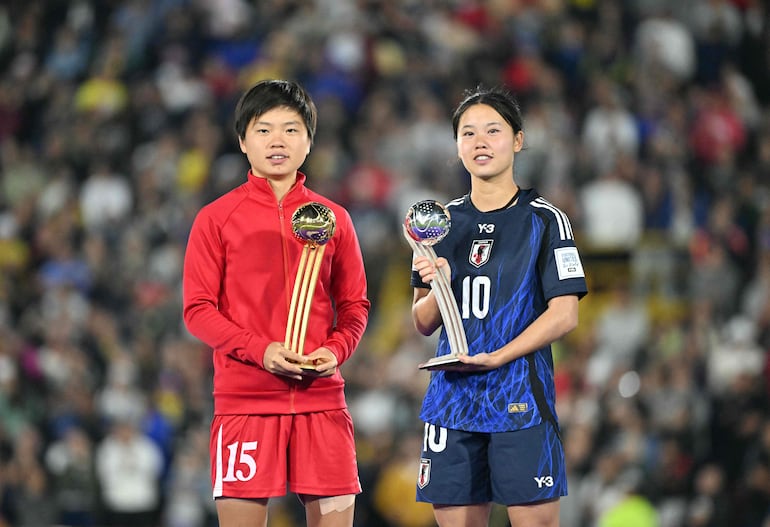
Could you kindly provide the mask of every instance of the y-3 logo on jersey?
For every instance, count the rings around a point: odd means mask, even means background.
[[[495,229],[495,225],[493,224],[478,224],[479,231],[480,235],[482,233],[492,234],[493,233]]]
[[[542,477],[534,477],[534,479],[539,488],[548,487],[553,487],[554,483],[553,478],[552,476],[544,476]]]
[[[493,240],[488,239],[486,240],[474,240],[469,255],[469,261],[474,267],[479,268],[490,260],[491,249],[493,244]]]

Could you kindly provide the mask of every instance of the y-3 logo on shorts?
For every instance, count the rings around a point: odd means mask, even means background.
[[[538,486],[538,488],[549,487],[553,487],[554,483],[553,478],[552,476],[545,476],[541,477],[535,477],[533,478]]]

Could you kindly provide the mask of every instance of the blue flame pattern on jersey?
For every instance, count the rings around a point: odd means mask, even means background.
[[[582,296],[588,291],[583,276],[558,280],[554,249],[574,246],[566,215],[545,201],[533,190],[523,190],[516,205],[504,210],[487,213],[478,212],[467,195],[446,205],[452,216],[452,228],[446,238],[434,246],[436,253],[447,258],[452,268],[451,287],[460,307],[470,353],[492,352],[514,339],[546,309],[548,300],[556,296],[571,294]],[[493,371],[477,373],[434,371],[423,401],[420,417],[423,421],[454,429],[482,432],[500,432],[528,428],[542,422],[544,418],[537,405],[529,371],[530,364],[534,364],[537,382],[541,383],[546,402],[555,416],[555,392],[553,380],[553,360],[550,345],[533,352],[533,362],[523,356]],[[471,248],[480,240],[494,240],[488,257],[479,268],[470,263]],[[441,329],[436,356],[450,353],[446,332]],[[416,273],[412,277],[412,286],[424,286]],[[529,205],[535,198],[548,207]]]

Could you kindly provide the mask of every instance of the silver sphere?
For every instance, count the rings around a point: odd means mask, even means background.
[[[451,219],[449,211],[440,202],[433,200],[422,200],[412,205],[409,209],[405,218],[404,223],[408,235],[414,240],[424,245],[431,246],[441,241],[449,232],[451,225]]]
[[[336,217],[333,211],[326,205],[316,202],[309,202],[299,207],[292,216],[292,229],[295,237],[302,241],[315,245],[325,245],[332,237],[336,228]]]

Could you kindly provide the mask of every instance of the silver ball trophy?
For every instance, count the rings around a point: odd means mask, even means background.
[[[332,237],[336,228],[336,218],[332,210],[326,205],[316,202],[309,202],[299,207],[291,217],[293,235],[304,244],[299,263],[292,295],[285,338],[285,347],[300,355],[304,355],[304,346],[310,309],[326,244]],[[308,370],[315,370],[315,366],[311,364],[302,364],[301,368]]]
[[[404,220],[403,229],[404,235],[415,255],[427,257],[435,267],[437,256],[432,246],[439,242],[448,234],[451,227],[451,217],[449,212],[440,202],[433,200],[423,200],[411,205]],[[430,285],[435,294],[449,343],[451,352],[431,359],[419,365],[420,369],[432,370],[447,369],[456,369],[462,365],[457,356],[468,353],[466,337],[455,297],[450,286],[449,279],[440,268],[437,268],[436,276]]]

